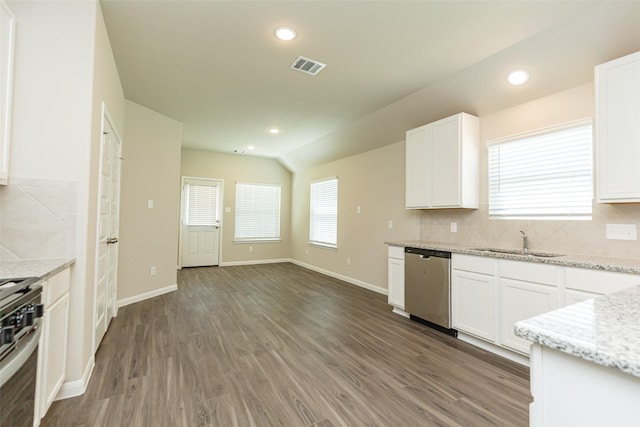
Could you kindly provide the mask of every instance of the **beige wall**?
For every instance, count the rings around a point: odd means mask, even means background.
[[[487,151],[486,144],[488,140],[542,128],[594,115],[594,87],[592,83],[565,91],[489,115],[480,118],[481,147],[480,170],[480,208],[476,210],[462,210],[422,211],[421,226],[421,238],[425,240],[465,244],[474,246],[519,247],[521,243],[520,229],[528,234],[531,249],[577,254],[585,254],[631,258],[640,257],[640,246],[637,241],[606,240],[605,223],[640,224],[640,204],[593,204],[593,219],[589,221],[552,221],[490,220],[488,216],[487,163]],[[458,232],[451,234],[449,224],[453,221],[458,222]]]
[[[223,211],[221,234],[222,232],[221,265],[228,264],[287,259],[290,257],[290,243],[291,179],[291,173],[274,159],[217,153],[198,150],[182,149],[181,176],[220,179],[224,181],[223,188],[223,207],[231,208],[229,213]],[[235,186],[236,182],[275,184],[281,185],[281,241],[276,243],[234,243],[235,207]],[[248,252],[251,245],[253,252]]]
[[[122,155],[124,159],[122,164],[119,251],[118,299],[121,304],[123,300],[154,294],[177,284],[177,270],[176,249],[178,245],[180,166],[180,150],[183,124],[130,101],[125,101],[125,127],[126,137],[123,142]],[[150,266],[156,266],[156,276],[150,276]],[[148,208],[148,200],[153,200],[153,209]]]
[[[98,3],[94,1],[80,2],[57,1],[39,2],[16,2],[9,3],[17,18],[16,53],[14,92],[13,138],[10,176],[14,177],[69,181],[77,185],[77,228],[75,233],[76,261],[72,268],[70,295],[70,329],[67,366],[67,383],[81,378],[92,359],[93,307],[93,286],[94,280],[97,190],[97,162],[99,152],[101,103],[106,100],[117,126],[122,127],[124,98]]]
[[[294,175],[292,199],[292,258],[299,262],[363,285],[369,285],[380,291],[385,291],[387,287],[387,248],[384,242],[419,238],[419,211],[405,210],[405,142],[399,142],[385,147],[312,168]],[[338,176],[338,250],[325,249],[309,245],[309,182],[331,176]],[[388,220],[393,221],[393,229],[388,229]],[[347,266],[347,257],[352,262]],[[356,213],[359,205],[361,213]]]

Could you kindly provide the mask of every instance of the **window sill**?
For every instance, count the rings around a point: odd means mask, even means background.
[[[333,245],[324,243],[314,242],[308,242],[309,245],[312,246],[324,249],[333,250],[337,250],[337,245]]]
[[[279,239],[258,239],[254,240],[234,240],[233,244],[250,244],[269,243],[279,243],[282,241]]]

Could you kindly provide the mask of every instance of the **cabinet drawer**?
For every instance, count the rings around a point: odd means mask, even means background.
[[[495,260],[491,258],[459,254],[452,254],[452,268],[454,269],[486,274],[494,275]]]
[[[633,286],[640,285],[640,275],[629,274],[614,272],[602,271],[574,268],[566,268],[565,273],[565,288],[601,294],[607,294],[619,291]]]
[[[525,281],[556,286],[558,281],[558,271],[556,266],[534,263],[515,261],[509,261],[501,260],[499,263],[499,273],[500,277],[505,277]]]
[[[65,294],[69,292],[70,276],[70,268],[65,269],[47,280],[44,284],[43,304],[44,303],[46,307],[52,304]]]
[[[404,252],[405,248],[403,247],[393,246],[389,246],[388,249],[388,257],[390,258],[394,258],[402,260],[404,260]]]

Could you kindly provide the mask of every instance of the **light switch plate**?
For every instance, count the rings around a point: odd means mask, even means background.
[[[456,233],[457,231],[457,222],[451,222],[450,225],[450,232],[452,233]]]
[[[606,233],[607,239],[622,240],[637,240],[637,229],[636,224],[606,224]]]

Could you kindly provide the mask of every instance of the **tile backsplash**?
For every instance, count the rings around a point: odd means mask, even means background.
[[[606,240],[606,224],[635,224],[640,227],[640,204],[602,204],[594,203],[593,208],[592,220],[566,221],[540,220],[489,220],[488,205],[481,205],[478,210],[455,209],[433,210],[423,210],[421,216],[421,240],[458,244],[479,247],[521,248],[522,242],[521,230],[528,234],[529,249],[570,254],[590,255],[623,258],[640,258],[640,241]],[[457,222],[457,232],[453,234],[450,230],[450,222]]]
[[[69,181],[17,178],[12,177],[8,186],[0,187],[0,260],[33,259],[65,258],[75,256],[75,248],[78,206],[78,183]]]

